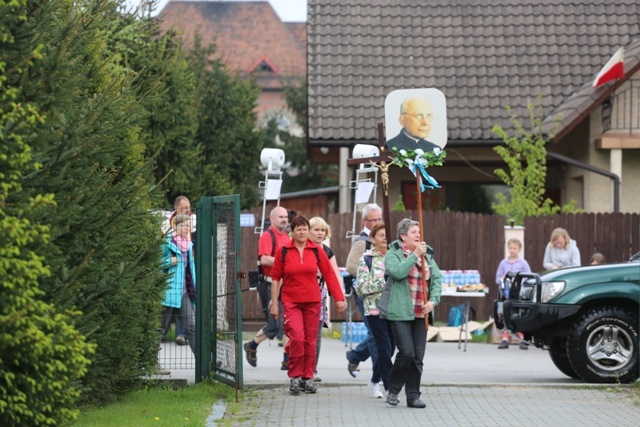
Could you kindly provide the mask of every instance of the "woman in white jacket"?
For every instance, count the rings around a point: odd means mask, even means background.
[[[580,253],[575,240],[571,240],[567,231],[562,228],[557,228],[552,231],[550,241],[545,250],[543,265],[546,270],[556,269],[560,268],[580,266]]]

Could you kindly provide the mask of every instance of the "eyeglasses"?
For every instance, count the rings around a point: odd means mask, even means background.
[[[372,222],[379,222],[383,220],[380,218],[375,218],[373,219],[365,219],[365,221]]]
[[[426,114],[418,113],[420,114],[401,113],[404,115],[408,115],[414,118],[418,121],[421,122],[424,120],[428,121],[432,121],[433,117],[433,115],[431,114]]]

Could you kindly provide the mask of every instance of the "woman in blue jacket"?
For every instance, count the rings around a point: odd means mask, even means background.
[[[195,355],[195,310],[194,306],[196,281],[193,251],[193,244],[189,238],[191,228],[189,215],[177,214],[174,220],[175,231],[167,234],[167,239],[163,247],[163,265],[168,273],[168,286],[165,292],[163,304],[161,330],[162,337],[171,324],[172,316],[179,315],[182,323],[186,327],[187,339],[192,351]]]

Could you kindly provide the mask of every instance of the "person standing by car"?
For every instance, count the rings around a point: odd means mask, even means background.
[[[503,287],[506,274],[510,272],[517,272],[532,273],[528,262],[523,258],[521,258],[519,254],[522,248],[522,244],[519,239],[513,238],[508,240],[507,247],[509,255],[500,262],[496,274],[496,283],[500,288],[501,292],[504,292],[506,297],[508,298],[509,289],[507,287]],[[509,331],[505,328],[503,328],[502,335],[502,340],[497,349],[508,349],[509,345]],[[528,345],[524,340],[524,336],[521,332],[517,334],[520,339],[519,348],[522,350],[528,350]]]
[[[568,232],[563,228],[557,228],[552,231],[549,243],[546,247],[544,255],[543,266],[546,270],[551,270],[560,268],[581,266],[580,256],[580,252],[575,241],[571,239]]]
[[[595,252],[591,257],[589,261],[590,266],[591,265],[600,265],[605,264],[607,263],[606,258],[603,254],[599,252]]]
[[[412,408],[425,408],[426,404],[420,398],[420,385],[427,334],[425,326],[424,317],[429,315],[440,301],[442,276],[433,256],[435,251],[421,240],[419,222],[409,219],[403,219],[398,225],[398,239],[391,244],[384,260],[386,273],[392,279],[389,299],[386,311],[386,317],[390,323],[398,350],[390,375],[387,402],[394,407],[399,404],[398,394],[404,386],[408,406]],[[428,286],[429,300],[424,302],[423,283]],[[422,262],[426,263],[424,268],[425,278],[422,277]]]

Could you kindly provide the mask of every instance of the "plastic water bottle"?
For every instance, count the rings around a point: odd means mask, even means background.
[[[441,271],[442,279],[442,284],[445,285],[449,285],[451,282],[451,275],[449,270],[443,270]]]
[[[476,270],[471,270],[471,284],[476,285],[480,283],[480,271]]]
[[[464,282],[463,274],[461,270],[454,270],[453,276],[453,280],[456,286],[463,286],[464,284],[463,280]]]

